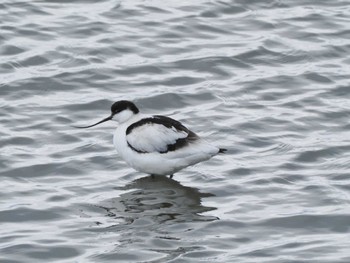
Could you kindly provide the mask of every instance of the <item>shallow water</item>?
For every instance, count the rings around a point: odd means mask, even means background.
[[[3,0],[0,5],[0,118],[1,128],[0,183],[0,262],[288,262],[350,262],[350,177],[349,173],[350,143],[349,60],[350,44],[350,1],[206,1],[202,0],[188,1],[97,1],[23,1]],[[86,130],[73,129],[72,125],[87,125],[106,117],[113,102],[121,99],[133,100],[145,113],[171,115],[211,142],[229,149],[228,153],[177,173],[173,180],[163,177],[152,178],[132,170],[119,158],[112,145],[113,122]]]

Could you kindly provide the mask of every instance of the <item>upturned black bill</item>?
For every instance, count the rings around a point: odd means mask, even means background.
[[[94,124],[87,126],[73,126],[76,128],[89,128],[97,125],[110,120],[114,117],[112,116],[110,116]]]

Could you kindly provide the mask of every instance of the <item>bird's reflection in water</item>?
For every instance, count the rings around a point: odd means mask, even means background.
[[[202,215],[201,213],[216,209],[212,207],[206,207],[201,204],[202,198],[213,196],[213,194],[206,193],[202,193],[196,188],[183,186],[178,182],[163,176],[155,176],[153,179],[150,175],[133,181],[122,188],[117,189],[127,191],[116,198],[105,201],[103,205],[99,207],[107,211],[107,216],[116,218],[123,221],[127,224],[137,225],[162,224],[169,224],[181,222],[204,221],[209,221],[216,220],[216,217]]]

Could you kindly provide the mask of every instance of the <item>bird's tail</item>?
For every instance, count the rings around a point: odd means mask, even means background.
[[[224,153],[228,150],[224,148],[219,148],[219,153]]]

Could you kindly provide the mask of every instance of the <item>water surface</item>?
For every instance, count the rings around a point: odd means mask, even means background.
[[[349,262],[350,194],[349,164],[350,137],[349,68],[350,36],[349,1],[204,1],[173,1],[145,0],[126,1],[54,0],[49,1],[3,0],[0,5],[0,142],[1,146],[0,165],[0,262],[286,262]],[[212,143],[229,149],[228,153],[177,173],[173,180],[162,177],[151,178],[130,168],[119,158],[112,145],[113,122],[86,130],[74,129],[72,125],[89,124],[108,116],[110,104],[119,99],[133,100],[144,113],[168,115],[179,120]]]

